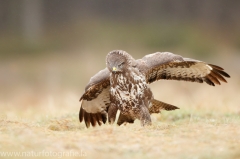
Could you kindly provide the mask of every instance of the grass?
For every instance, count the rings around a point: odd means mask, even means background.
[[[1,120],[1,144],[1,151],[10,152],[14,151],[25,152],[32,151],[36,152],[47,151],[57,153],[75,151],[79,153],[82,152],[82,157],[91,158],[123,158],[151,158],[155,157],[164,158],[239,158],[240,135],[239,116],[232,114],[229,116],[220,116],[216,117],[208,116],[209,117],[191,115],[190,117],[181,111],[179,112],[183,114],[178,120],[163,119],[159,120],[154,120],[153,125],[145,128],[140,127],[138,122],[124,126],[109,125],[105,125],[101,127],[86,129],[83,124],[79,124],[77,118],[77,113],[48,119],[28,121],[7,119]],[[179,116],[176,112],[171,116]]]
[[[162,81],[152,84],[151,87],[156,99],[179,106],[182,109],[171,112],[164,111],[160,114],[156,114],[152,115],[153,126],[141,128],[139,120],[134,123],[121,126],[111,125],[106,124],[100,127],[86,129],[83,123],[80,124],[78,120],[78,113],[80,105],[78,101],[80,96],[84,89],[85,84],[91,75],[95,73],[98,67],[92,69],[91,64],[87,64],[86,56],[78,55],[69,57],[52,57],[33,59],[30,60],[25,58],[11,61],[6,63],[2,62],[0,66],[7,71],[2,73],[6,79],[2,78],[0,104],[0,152],[1,158],[20,158],[16,156],[8,157],[2,154],[6,152],[20,152],[26,156],[40,155],[38,158],[57,158],[70,156],[73,158],[112,158],[169,158],[192,159],[219,159],[240,158],[239,148],[240,146],[240,110],[239,103],[240,87],[239,76],[230,65],[227,71],[232,77],[227,84],[222,84],[221,86],[211,87],[205,84],[192,83],[172,81]],[[79,59],[83,59],[83,63],[79,64]],[[82,67],[86,65],[90,67]]]

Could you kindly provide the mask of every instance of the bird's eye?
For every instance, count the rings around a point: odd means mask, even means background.
[[[125,64],[125,62],[121,62],[123,63],[119,64],[119,67]]]

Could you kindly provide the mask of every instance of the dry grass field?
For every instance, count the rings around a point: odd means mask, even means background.
[[[160,81],[151,85],[153,91],[156,99],[179,106],[182,109],[171,112],[164,111],[160,114],[156,114],[152,115],[153,125],[148,127],[141,127],[138,120],[134,123],[121,126],[111,125],[106,124],[100,127],[86,129],[84,124],[78,122],[78,113],[80,105],[79,98],[88,80],[99,68],[92,64],[87,63],[87,57],[76,55],[66,57],[56,56],[52,57],[10,60],[6,62],[1,62],[0,70],[2,75],[1,81],[0,120],[0,158],[27,158],[25,156],[43,158],[60,158],[69,156],[73,158],[96,158],[100,159],[107,158],[169,158],[192,159],[235,159],[240,158],[240,90],[239,69],[233,69],[235,65],[229,65],[229,59],[211,62],[226,68],[226,71],[232,76],[228,80],[228,84],[223,83],[221,86],[212,87],[205,84],[191,83],[172,81]],[[93,62],[105,60],[104,55],[101,59],[96,57]],[[104,67],[103,61],[100,67]],[[80,59],[84,63],[79,63]]]

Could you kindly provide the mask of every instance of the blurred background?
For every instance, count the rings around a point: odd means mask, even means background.
[[[161,51],[167,51],[219,65],[225,68],[229,74],[235,76],[235,82],[229,81],[234,84],[226,84],[221,89],[228,87],[237,89],[233,95],[240,95],[238,90],[240,82],[238,74],[240,70],[239,64],[240,60],[240,1],[234,0],[201,0],[171,0],[123,0],[119,1],[105,0],[91,1],[67,0],[0,0],[0,102],[1,109],[6,111],[9,116],[13,110],[23,109],[25,113],[34,114],[32,108],[45,109],[50,112],[53,107],[74,110],[78,111],[80,105],[78,101],[91,76],[105,67],[105,56],[110,50],[121,49],[133,55],[134,58],[140,58],[146,54]],[[170,84],[181,93],[188,91],[188,95],[196,92],[191,84],[168,82],[166,88],[171,88]],[[159,98],[166,98],[174,91],[170,89],[167,94],[163,91],[158,94]],[[200,85],[205,89],[210,86]],[[160,81],[156,86],[161,86]],[[215,93],[219,91],[214,89]]]

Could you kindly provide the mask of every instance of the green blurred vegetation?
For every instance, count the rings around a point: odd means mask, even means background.
[[[144,0],[122,1],[101,0],[97,2],[72,0],[68,1],[60,0],[45,1],[39,0],[21,0],[17,1],[0,1],[0,53],[1,59],[12,59],[20,57],[39,57],[51,54],[67,54],[73,50],[78,50],[80,55],[88,53],[102,56],[114,49],[122,49],[127,51],[133,55],[135,51],[140,55],[152,52],[161,51],[168,51],[180,54],[194,54],[195,57],[208,57],[212,55],[224,53],[230,54],[240,52],[240,34],[239,29],[240,23],[238,15],[240,14],[240,3],[237,1],[227,1],[221,0],[203,1],[191,0],[173,1],[165,0],[157,1],[153,0],[145,1]]]
[[[200,57],[207,57],[216,53],[220,50],[224,48],[240,49],[240,43],[239,34],[227,34],[231,31],[221,29],[201,27],[198,25],[191,23],[184,23],[180,24],[170,23],[155,23],[127,22],[123,23],[118,21],[100,20],[93,20],[89,21],[87,20],[80,23],[69,23],[67,27],[55,27],[46,29],[46,31],[37,42],[26,41],[21,35],[17,34],[12,35],[7,33],[0,37],[0,54],[2,58],[9,58],[21,56],[31,56],[42,55],[46,53],[76,48],[78,49],[87,48],[95,48],[92,50],[100,50],[107,47],[109,51],[115,49],[124,49],[137,50],[141,49],[154,51],[164,51],[181,50],[181,52],[185,52]],[[104,51],[103,55],[107,53]]]

